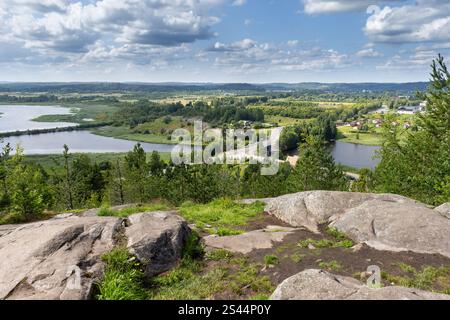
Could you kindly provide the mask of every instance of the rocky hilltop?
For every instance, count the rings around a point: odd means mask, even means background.
[[[269,261],[261,272],[269,276],[278,287],[272,295],[271,299],[450,299],[449,295],[393,285],[389,282],[381,288],[370,288],[363,283],[364,275],[355,280],[355,274],[374,264],[389,271],[395,261],[406,261],[418,267],[432,264],[450,269],[450,231],[449,204],[434,209],[405,197],[390,195],[315,191],[288,195],[271,199],[263,199],[268,222],[253,229],[236,235],[221,236],[215,235],[202,235],[202,242],[207,252],[221,250],[255,259],[274,254],[295,257],[289,261],[274,268]],[[190,224],[175,211],[165,212],[145,212],[132,215],[126,218],[96,216],[97,211],[90,210],[84,214],[63,214],[46,221],[20,225],[0,226],[0,299],[94,299],[95,286],[103,278],[105,266],[102,256],[118,246],[123,246],[139,261],[145,266],[145,274],[150,278],[176,267],[182,256],[183,249],[195,225]],[[442,284],[450,284],[450,272],[439,278]],[[344,268],[333,267],[330,262],[341,258]],[[333,230],[335,238],[326,238],[326,230]],[[251,203],[257,200],[245,200],[244,203]]]

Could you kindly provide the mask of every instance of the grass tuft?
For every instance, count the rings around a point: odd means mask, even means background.
[[[98,216],[105,217],[117,217],[124,218],[137,213],[147,212],[164,211],[170,209],[168,205],[161,203],[156,203],[158,204],[140,205],[119,210],[114,210],[108,207],[102,207],[99,211]]]
[[[131,256],[125,248],[117,248],[106,254],[102,258],[106,265],[104,278],[98,286],[99,293],[96,298],[99,300],[142,300],[147,298],[147,293],[143,288],[144,274],[141,269],[140,265],[135,258]]]
[[[243,232],[239,228],[247,223],[252,219],[256,218],[264,212],[265,204],[258,202],[249,205],[245,204],[240,204],[228,199],[219,199],[205,205],[201,204],[196,204],[189,202],[184,203],[181,207],[180,210],[181,215],[191,223],[196,224],[198,228],[200,228],[210,233],[216,233],[221,236],[230,235],[235,235]]]
[[[320,262],[319,265],[320,268],[323,269],[330,271],[334,271],[336,272],[341,270],[342,268],[342,267],[341,263],[335,260],[328,262]]]

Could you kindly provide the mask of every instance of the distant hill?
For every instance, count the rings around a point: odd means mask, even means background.
[[[255,84],[243,83],[228,83],[224,84],[216,83],[106,83],[97,82],[93,83],[0,83],[0,92],[9,93],[15,92],[50,93],[94,93],[107,92],[111,93],[118,92],[169,92],[183,91],[192,92],[213,91],[236,92],[253,92],[257,93],[268,92],[297,92],[306,91],[329,92],[383,92],[388,91],[402,93],[412,93],[426,90],[429,84],[428,82],[401,83],[299,83],[292,84],[282,83]]]

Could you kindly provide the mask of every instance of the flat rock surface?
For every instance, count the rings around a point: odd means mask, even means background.
[[[182,251],[190,232],[187,222],[175,212],[153,212],[151,213],[141,213],[133,215],[128,218],[128,226],[125,233],[128,239],[128,248],[131,253],[136,256],[139,260],[147,265],[146,274],[152,276],[167,271],[174,267],[181,257]]]
[[[275,226],[269,226],[262,230],[258,230],[238,235],[221,237],[214,235],[208,236],[203,239],[204,243],[208,249],[225,249],[232,252],[238,253],[247,254],[254,250],[261,249],[268,249],[272,248],[275,242],[281,242],[287,236],[293,233],[297,229]]]
[[[416,289],[395,286],[376,289],[370,288],[353,278],[334,275],[322,270],[312,269],[308,269],[293,276],[287,279],[280,284],[271,297],[271,300],[450,300],[450,295],[432,293]]]
[[[411,251],[421,253],[437,253],[450,258],[450,221],[434,211],[419,204],[404,204],[393,202],[388,202],[377,200],[370,200],[355,208],[348,210],[345,214],[338,217],[335,221],[331,223],[331,227],[336,228],[358,243],[365,243],[371,247],[379,250],[400,251]]]
[[[103,265],[100,258],[103,254],[111,250],[114,245],[114,238],[121,226],[121,220],[114,218],[82,218],[74,216],[66,218],[60,218],[18,226],[14,226],[13,230],[0,236],[0,299],[47,299],[51,300],[64,299],[87,299],[91,293],[93,283],[101,277]]]

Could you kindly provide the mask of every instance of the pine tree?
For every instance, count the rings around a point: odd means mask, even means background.
[[[63,154],[64,161],[65,181],[65,187],[67,191],[68,201],[68,208],[72,210],[73,208],[74,210],[74,205],[72,191],[72,186],[71,175],[70,166],[69,159],[70,161],[69,147],[66,145],[64,145],[64,149]]]
[[[429,204],[436,205],[450,201],[450,79],[450,75],[443,59],[440,55],[432,64],[431,86],[424,96],[427,102],[426,112],[418,117],[418,130],[410,132],[405,142],[401,141],[398,136],[397,128],[390,126],[390,121],[386,121],[386,126],[384,130],[385,142],[380,153],[381,162],[376,169],[376,190],[380,192],[388,192],[400,194]]]
[[[134,148],[133,151],[129,152],[125,157],[125,184],[127,192],[134,201],[143,202],[147,201],[147,191],[149,174],[149,170],[148,165],[146,159],[146,153],[139,142]]]
[[[289,190],[292,192],[315,190],[348,190],[348,184],[342,169],[336,165],[330,151],[326,147],[323,140],[315,136],[308,136],[306,139],[306,143],[300,145],[300,156],[296,166],[289,177],[288,182]]]

